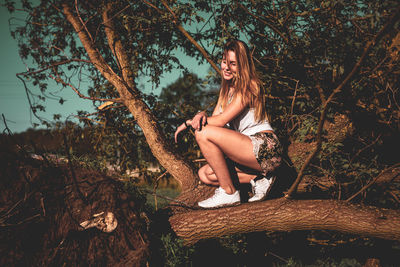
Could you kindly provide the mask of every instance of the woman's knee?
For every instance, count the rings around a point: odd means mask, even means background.
[[[203,142],[208,140],[208,137],[210,133],[209,128],[211,127],[203,127],[201,131],[197,130],[195,132],[195,137],[197,142],[200,143],[198,142]]]
[[[195,133],[195,138],[197,142],[198,143],[203,141],[204,136],[202,132],[203,131],[200,131],[196,130]],[[200,169],[199,170],[200,172]]]

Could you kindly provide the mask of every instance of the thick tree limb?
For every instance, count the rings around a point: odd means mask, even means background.
[[[396,210],[380,209],[368,206],[350,204],[343,201],[331,200],[293,200],[283,198],[250,204],[243,204],[238,207],[223,208],[216,210],[199,210],[175,215],[170,218],[171,228],[188,244],[193,244],[202,239],[215,238],[236,233],[241,233],[263,231],[283,231],[306,230],[331,230],[345,233],[391,240],[400,240],[400,211]]]
[[[80,20],[73,13],[68,4],[63,4],[63,12],[66,18],[71,24],[77,32],[83,46],[88,54],[90,59],[94,65],[100,72],[117,90],[120,95],[123,102],[136,120],[140,128],[142,129],[153,155],[157,158],[160,163],[181,185],[183,191],[191,190],[196,187],[196,176],[188,163],[183,160],[180,156],[173,152],[172,148],[167,144],[163,134],[158,125],[155,117],[144,101],[142,100],[134,82],[127,55],[120,40],[116,34],[112,19],[108,13],[112,10],[112,5],[107,5],[103,14],[103,20],[109,45],[117,61],[121,65],[122,77],[117,75],[96,48],[84,28]]]
[[[134,76],[130,66],[129,58],[124,50],[123,45],[120,38],[116,33],[115,27],[112,19],[109,14],[112,9],[113,3],[107,3],[106,7],[103,12],[103,18],[108,44],[110,48],[116,59],[117,63],[121,70],[123,79],[129,86],[131,88],[135,88],[134,80]]]
[[[75,31],[76,31],[81,42],[89,56],[90,60],[106,79],[110,81],[115,87],[123,86],[123,82],[107,63],[100,53],[96,48],[85,30],[83,25],[82,25],[80,20],[74,15],[69,5],[63,2],[63,12],[66,18],[70,23],[73,27]]]

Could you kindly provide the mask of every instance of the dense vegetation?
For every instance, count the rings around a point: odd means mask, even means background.
[[[215,99],[218,63],[222,45],[229,38],[239,38],[249,43],[267,94],[268,107],[272,123],[287,149],[287,167],[295,170],[296,174],[285,179],[297,178],[286,194],[287,198],[332,199],[345,206],[350,202],[359,203],[362,211],[368,211],[367,205],[374,206],[380,212],[387,208],[397,215],[400,203],[398,174],[399,122],[400,33],[399,29],[400,11],[398,1],[349,0],[335,1],[158,1],[154,3],[147,1],[85,1],[66,3],[62,1],[43,1],[33,4],[28,1],[22,1],[16,5],[13,1],[5,0],[10,12],[27,12],[26,22],[11,28],[12,35],[18,40],[21,58],[33,65],[31,70],[17,75],[26,87],[30,100],[32,111],[38,117],[45,108],[44,101],[54,89],[48,86],[48,79],[52,79],[92,102],[99,109],[95,114],[79,113],[83,127],[69,124],[42,122],[53,127],[52,133],[60,137],[65,135],[78,155],[85,155],[78,144],[91,148],[90,156],[96,159],[119,165],[121,171],[137,168],[143,169],[151,162],[157,161],[167,173],[181,185],[182,195],[177,199],[191,205],[210,190],[198,185],[192,160],[201,157],[188,134],[181,146],[171,145],[173,128],[183,119],[192,116],[198,109],[209,109]],[[137,84],[138,77],[146,75],[158,86],[160,77],[164,72],[182,70],[182,78],[162,90],[160,96],[146,94]],[[208,62],[212,68],[205,82],[189,72],[176,55],[178,50],[202,63]],[[177,209],[172,212],[171,226],[178,235],[189,240],[180,230],[184,227],[175,220],[182,211],[189,221],[197,214]],[[90,80],[90,88],[78,88],[81,79]],[[397,229],[391,229],[394,241],[399,239]],[[267,205],[260,206],[260,212],[269,210]],[[240,243],[247,239],[240,236],[234,243]],[[333,216],[344,215],[339,208]],[[307,231],[306,238],[312,238],[313,232]],[[245,251],[236,247],[239,254],[246,255]],[[326,239],[340,240],[333,234]],[[380,179],[389,172],[393,174],[386,179]],[[237,208],[247,212],[245,204]],[[301,220],[296,229],[304,229]],[[215,211],[215,215],[223,216],[223,212]],[[368,245],[363,241],[358,244],[362,247]],[[172,242],[165,235],[164,242]],[[353,238],[346,236],[346,244]],[[265,223],[264,230],[268,230],[269,224]],[[301,186],[307,180],[309,186]],[[350,222],[349,228],[358,222]]]

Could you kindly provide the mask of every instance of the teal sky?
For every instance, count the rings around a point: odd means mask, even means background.
[[[2,113],[6,119],[7,127],[14,133],[18,133],[33,127],[33,123],[41,123],[31,113],[23,84],[16,76],[16,74],[27,70],[27,66],[22,61],[18,54],[18,49],[16,41],[11,37],[9,29],[9,21],[10,15],[5,7],[0,6],[0,31],[1,41],[0,54],[2,61],[0,75],[0,130],[2,134],[5,129]],[[51,121],[54,114],[61,114],[61,120],[64,121],[68,118],[70,120],[74,120],[72,115],[79,110],[94,111],[94,109],[91,101],[81,99],[69,88],[62,88],[54,83],[50,83],[51,91],[55,92],[65,100],[65,104],[61,105],[55,100],[47,99],[45,103],[46,108],[46,112],[39,115],[44,118]],[[146,92],[151,92],[158,94],[160,90],[180,77],[182,73],[179,69],[166,74],[162,77],[160,85],[157,88],[149,82],[147,77],[141,77],[137,84],[144,84]],[[183,55],[178,56],[184,65],[189,67],[189,70],[201,77],[205,76],[209,69],[208,64],[200,65],[193,59]],[[81,85],[82,92],[86,94],[86,89]],[[19,21],[13,21],[15,24]],[[37,87],[35,91],[39,91]]]

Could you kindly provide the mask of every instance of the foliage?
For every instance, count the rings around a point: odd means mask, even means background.
[[[360,57],[364,46],[381,28],[398,6],[397,1],[350,0],[346,1],[298,1],[294,2],[276,1],[183,1],[167,2],[173,14],[160,2],[149,4],[145,1],[131,2],[119,1],[113,5],[113,20],[130,61],[135,78],[147,75],[157,86],[163,73],[181,68],[184,75],[177,81],[162,90],[160,96],[142,94],[143,98],[156,115],[167,139],[170,140],[175,126],[184,118],[190,117],[199,109],[206,109],[212,101],[200,86],[201,82],[196,75],[187,74],[186,68],[177,56],[178,49],[204,64],[205,58],[181,32],[177,30],[176,23],[181,24],[207,51],[211,59],[217,62],[220,56],[221,47],[227,38],[240,38],[249,43],[260,74],[269,96],[268,105],[273,124],[282,137],[291,136],[293,141],[314,141],[322,103],[347,76]],[[358,179],[367,182],[385,167],[397,161],[388,155],[394,153],[399,141],[394,137],[398,131],[399,119],[398,91],[399,61],[398,22],[392,31],[373,47],[360,69],[330,104],[326,119],[331,122],[338,116],[347,116],[354,130],[348,139],[326,142],[310,170],[317,175],[329,175],[341,181]],[[97,108],[102,102],[95,99],[119,98],[117,91],[98,71],[77,39],[74,31],[63,15],[61,2],[42,1],[33,3],[21,1],[22,10],[29,14],[24,25],[13,24],[12,34],[18,41],[22,59],[32,61],[34,69],[19,76],[40,89],[39,98],[32,102],[32,109],[36,115],[46,107],[41,103],[51,92],[46,79],[51,78],[65,87],[74,88],[84,95],[85,88],[78,87],[80,81],[90,81],[86,96],[93,98],[93,103]],[[136,167],[142,169],[155,160],[149,150],[140,128],[124,106],[114,104],[97,112],[91,120],[83,111],[80,115],[82,121],[92,129],[88,139],[97,140],[91,144],[93,150],[110,163],[120,165],[122,171]],[[79,1],[74,7],[83,21],[87,21],[85,28],[103,57],[117,74],[122,72],[107,43],[101,22],[101,15],[107,1]],[[185,156],[196,155],[191,139],[186,136],[180,150]],[[17,3],[7,0],[6,5],[11,12],[16,12]],[[209,85],[207,91],[215,87]]]
[[[399,145],[399,120],[400,34],[398,21],[375,42],[371,43],[392,15],[398,13],[399,3],[395,0],[347,0],[327,1],[311,0],[289,1],[183,1],[94,1],[70,1],[71,11],[84,22],[84,29],[95,48],[113,72],[121,76],[124,71],[114,56],[114,47],[108,43],[102,14],[108,4],[112,2],[111,17],[130,64],[134,83],[146,75],[157,87],[164,72],[182,70],[182,78],[163,89],[159,96],[144,93],[145,89],[138,93],[155,115],[164,134],[163,138],[171,143],[173,130],[183,119],[191,116],[199,109],[207,109],[215,98],[215,83],[202,87],[203,82],[194,74],[189,74],[187,68],[177,56],[178,51],[205,63],[207,59],[184,34],[179,25],[207,52],[210,61],[218,62],[223,44],[229,38],[240,38],[248,43],[267,94],[267,104],[272,123],[284,143],[302,143],[313,146],[317,140],[318,126],[327,99],[333,97],[326,109],[326,120],[321,150],[308,167],[307,172],[315,176],[332,178],[338,185],[345,184],[350,186],[343,192],[339,186],[329,197],[346,199],[368,184],[384,169],[399,162],[397,156]],[[77,144],[84,140],[96,159],[120,166],[120,171],[136,168],[143,169],[155,161],[142,131],[126,107],[121,103],[118,91],[98,70],[63,13],[63,0],[31,2],[25,0],[16,5],[14,1],[6,0],[5,4],[11,12],[24,12],[28,14],[26,21],[13,24],[11,32],[18,42],[21,58],[33,67],[19,76],[25,85],[33,113],[38,117],[45,108],[44,100],[55,93],[48,83],[51,79],[64,87],[75,90],[83,97],[89,98],[98,110],[95,114],[79,113],[83,127],[66,125],[68,140]],[[399,199],[387,191],[399,192],[399,184],[385,188],[369,187],[356,201],[392,208],[399,208]],[[191,160],[200,155],[189,134],[180,147],[174,149]],[[342,123],[340,138],[332,137],[332,124]],[[107,100],[116,101],[104,108],[99,108]],[[362,57],[363,61],[356,72],[351,72]],[[363,53],[369,43],[371,48],[363,59]],[[171,239],[164,237],[165,243],[171,244]],[[83,81],[89,82],[88,88],[83,85]]]
[[[161,236],[161,241],[164,245],[163,250],[163,256],[165,260],[165,266],[180,266],[187,265],[189,259],[189,255],[194,252],[192,248],[185,248],[182,240],[177,239],[172,236],[172,234],[168,233],[168,234]]]

